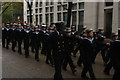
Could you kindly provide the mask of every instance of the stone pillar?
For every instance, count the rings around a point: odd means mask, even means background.
[[[84,15],[84,26],[88,26],[86,27],[91,28],[95,31],[97,26],[97,10],[98,12],[97,2],[85,2],[85,6]]]

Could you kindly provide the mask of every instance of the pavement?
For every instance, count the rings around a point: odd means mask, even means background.
[[[25,58],[23,54],[21,55],[16,52],[13,52],[11,49],[7,50],[5,48],[1,48],[2,50],[2,78],[53,78],[54,74],[54,67],[52,67],[52,66],[45,63],[45,56],[40,54],[40,61],[38,62],[37,63],[34,59],[34,53],[30,53],[30,57],[29,58]],[[114,70],[112,68],[111,73],[109,76],[104,74],[103,72],[104,68],[104,67],[101,56],[99,53],[96,60],[96,64],[93,64],[93,68],[96,78],[112,78]],[[84,67],[80,67],[76,65],[77,67],[77,72],[74,74],[72,74],[72,73],[69,66],[67,67],[67,71],[62,71],[63,78],[74,78],[78,79],[76,78],[82,78],[80,77],[81,73],[81,72],[83,68]],[[78,55],[75,59],[73,56],[74,63],[76,64],[78,57]],[[87,75],[89,75],[88,73]],[[23,52],[24,54],[24,51]]]

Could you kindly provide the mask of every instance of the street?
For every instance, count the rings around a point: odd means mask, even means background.
[[[2,50],[2,74],[3,78],[53,78],[54,72],[54,68],[52,66],[45,63],[45,57],[44,55],[40,55],[40,61],[38,62],[37,63],[34,59],[34,54],[32,53],[30,53],[30,57],[29,58],[25,58],[23,54],[21,55],[17,53],[17,50],[16,52],[12,52],[12,50],[11,49],[7,50],[4,47]],[[113,72],[113,70],[111,70],[111,72],[110,76],[105,75],[103,72],[104,67],[103,64],[102,59],[100,53],[97,57],[96,64],[93,64],[93,68],[96,76],[96,78],[112,78]],[[80,78],[82,67],[77,66],[77,72],[73,75],[68,65],[67,70],[68,71],[62,71],[63,78]],[[78,58],[78,55],[75,59],[74,57],[73,59],[75,63],[75,65]]]

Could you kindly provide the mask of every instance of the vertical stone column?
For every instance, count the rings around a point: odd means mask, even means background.
[[[114,33],[118,32],[118,25],[119,27],[118,23],[119,25],[118,19],[119,21],[119,13],[118,15],[119,11],[118,13],[119,6],[118,8],[118,2],[114,2],[113,9],[113,15],[112,28],[112,33]]]
[[[85,6],[84,17],[84,26],[88,26],[86,27],[91,28],[95,31],[97,26],[97,15],[98,17],[97,12],[98,7],[97,6],[97,2],[85,2]]]

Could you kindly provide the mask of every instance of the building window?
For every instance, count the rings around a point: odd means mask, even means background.
[[[63,5],[63,10],[67,10],[67,5]]]
[[[49,22],[49,14],[46,14],[46,23],[48,26]]]
[[[54,7],[50,7],[50,12],[53,12],[54,11]]]
[[[58,3],[59,4],[61,4],[60,0]]]
[[[27,23],[30,23],[30,18],[31,17],[27,16]]]
[[[77,13],[76,12],[72,12],[72,25],[76,25],[77,19]]]
[[[46,2],[46,6],[49,6],[49,2]]]
[[[66,26],[67,22],[67,12],[66,12],[64,13],[63,14],[63,20]]]
[[[39,7],[42,7],[42,2],[40,2]]]
[[[38,15],[36,15],[36,26],[38,23]]]
[[[54,0],[51,0],[50,3],[50,5],[53,5],[54,4]]]
[[[27,10],[27,14],[30,14],[30,12],[31,11]]]
[[[50,22],[51,24],[54,20],[54,13],[50,14]]]
[[[38,6],[38,2],[37,1],[35,5],[36,5],[37,8]]]
[[[62,10],[61,6],[58,6],[58,11],[61,11]]]
[[[84,11],[80,11],[79,14],[79,25],[82,26],[83,26],[84,22]]]
[[[77,4],[78,3],[74,4],[73,3],[72,10],[76,10],[77,8]]]
[[[105,2],[105,6],[113,6],[113,2]]]
[[[82,3],[79,3],[79,9],[84,9],[84,2],[80,2]]]
[[[40,20],[40,24],[42,24],[42,14],[40,14],[39,17]]]
[[[39,8],[39,13],[42,13],[42,8]]]
[[[57,16],[58,21],[61,21],[61,13],[58,13]]]
[[[38,13],[38,9],[35,9],[35,13]]]
[[[49,7],[46,7],[46,12],[49,12]]]

